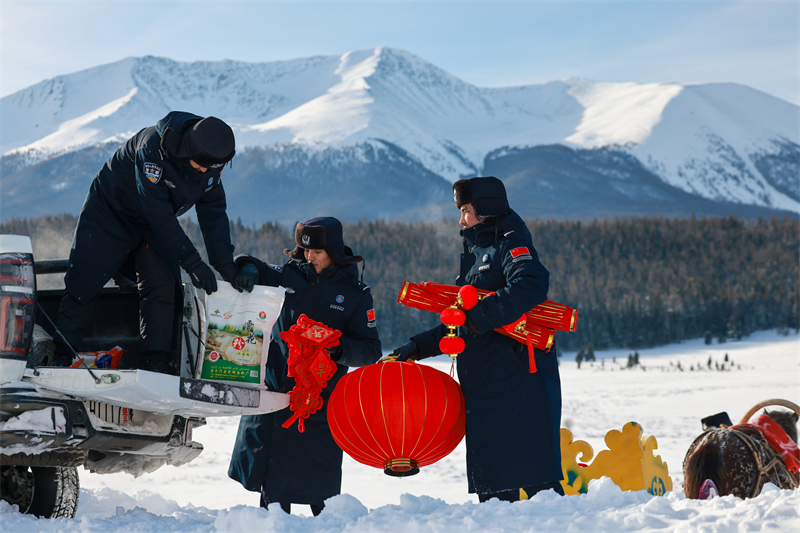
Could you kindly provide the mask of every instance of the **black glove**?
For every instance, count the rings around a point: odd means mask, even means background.
[[[227,259],[222,261],[218,261],[212,264],[215,270],[217,270],[221,275],[223,280],[228,282],[232,284],[235,276],[237,272],[237,268],[232,259]]]
[[[338,345],[331,347],[326,349],[332,361],[336,362],[340,359],[342,354],[343,348],[342,344],[341,339]]]
[[[410,360],[418,360],[419,356],[419,349],[415,342],[412,340],[407,343],[393,350],[389,357],[395,357],[395,360],[399,362],[404,362]]]
[[[195,252],[180,263],[182,268],[188,273],[194,286],[205,291],[210,295],[217,290],[217,282],[214,274],[212,270],[200,257],[199,253]]]
[[[481,331],[477,327],[472,319],[470,315],[470,311],[465,309],[465,320],[464,327],[471,332],[477,335],[481,335]]]
[[[234,277],[234,279],[231,283],[233,287],[242,292],[242,290],[249,292],[252,292],[254,286],[258,280],[259,274],[257,267],[251,263],[246,263],[239,268]]]

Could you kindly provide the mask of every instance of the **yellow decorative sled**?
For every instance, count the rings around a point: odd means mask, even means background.
[[[650,494],[660,496],[672,489],[672,481],[668,473],[667,464],[658,456],[654,456],[653,452],[657,447],[656,437],[652,436],[642,439],[643,429],[637,422],[628,422],[620,431],[612,430],[607,433],[604,440],[609,449],[599,452],[593,463],[583,466],[575,459],[580,454],[579,462],[583,464],[589,463],[594,455],[592,447],[584,441],[573,441],[573,434],[563,427],[561,433],[562,470],[564,477],[561,483],[566,495],[573,495],[587,492],[589,481],[604,476],[608,477],[623,490],[628,491],[646,490]]]

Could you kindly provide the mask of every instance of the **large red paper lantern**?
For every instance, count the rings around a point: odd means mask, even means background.
[[[442,459],[456,447],[465,434],[465,415],[464,398],[459,385],[447,374],[429,366],[408,362],[393,361],[365,366],[347,374],[339,381],[330,398],[327,412],[329,425],[334,439],[341,448],[356,461],[369,466],[383,469],[386,474],[394,476],[408,476],[418,473],[420,468]]]

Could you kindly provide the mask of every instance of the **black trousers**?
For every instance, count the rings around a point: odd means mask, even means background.
[[[485,502],[493,498],[496,498],[502,501],[516,502],[520,500],[520,488],[496,493],[479,494],[479,502]],[[554,489],[556,493],[563,496],[564,492],[560,482],[553,482],[540,485],[531,486],[522,488],[530,499],[535,494],[544,490]]]
[[[176,281],[169,268],[153,247],[142,241],[131,254],[139,296],[139,325],[141,341],[139,352],[146,358],[151,357],[166,358],[170,348],[173,330]],[[89,302],[82,304],[71,293],[68,285],[60,305],[57,324],[59,330],[69,344],[77,350],[86,335],[90,334],[92,321],[100,293],[93,296]],[[71,357],[72,353],[60,337],[56,334],[56,360],[61,356]]]

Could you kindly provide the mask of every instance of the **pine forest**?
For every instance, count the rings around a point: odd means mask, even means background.
[[[745,220],[734,218],[675,219],[652,217],[581,222],[577,221],[527,220],[535,248],[550,274],[549,299],[579,309],[578,329],[573,333],[559,332],[555,340],[559,349],[577,351],[591,343],[595,350],[612,347],[638,349],[703,337],[723,342],[763,329],[800,330],[800,221],[793,219]],[[453,221],[438,223],[408,223],[392,221],[363,221],[344,225],[345,242],[355,253],[365,257],[363,279],[371,288],[384,351],[406,342],[412,334],[437,325],[439,316],[395,303],[403,280],[454,284],[462,248],[458,225]],[[67,259],[76,219],[71,214],[12,220],[0,226],[0,232],[31,236],[36,260]],[[248,226],[238,221],[230,225],[236,254],[247,253],[276,265],[285,263],[284,249],[293,248],[293,228],[274,223]],[[195,245],[204,253],[202,235],[197,223],[185,217],[180,222]]]

